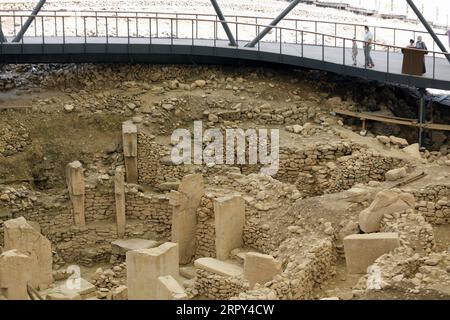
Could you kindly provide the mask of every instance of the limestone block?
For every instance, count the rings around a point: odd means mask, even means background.
[[[32,280],[32,269],[31,258],[25,254],[21,253],[17,250],[4,251],[0,256],[0,295],[4,295],[7,300],[28,300],[27,285]]]
[[[127,274],[127,280],[128,296],[129,300],[153,300],[157,299],[157,287],[158,277],[168,275],[178,278],[179,272],[179,259],[178,244],[168,242],[156,248],[135,250],[127,252],[126,256]]]
[[[351,274],[362,274],[367,272],[367,268],[380,256],[393,250],[400,245],[398,233],[373,233],[371,234],[366,234],[350,235],[344,239],[344,248],[347,267],[347,272]]]
[[[71,292],[52,292],[48,293],[45,299],[48,300],[82,300],[81,296],[77,293]]]
[[[254,252],[251,252],[246,254],[244,262],[244,278],[248,280],[250,284],[250,288],[253,288],[256,283],[263,285],[268,282],[272,280],[276,275],[282,273],[281,263],[276,260],[273,256]]]
[[[126,286],[122,285],[121,285],[111,291],[111,300],[128,300],[128,289]]]
[[[389,144],[391,141],[389,137],[385,136],[377,136],[376,139],[380,142],[384,144]]]
[[[181,192],[173,190],[171,190],[169,194],[169,204],[173,206],[178,207],[178,209],[183,210],[187,209],[188,203],[189,202],[188,199],[187,195]]]
[[[134,238],[132,239],[120,239],[112,242],[111,245],[112,253],[119,255],[125,255],[127,251],[143,249],[148,249],[156,247],[158,244],[158,242],[153,240],[141,239]]]
[[[236,277],[241,276],[244,272],[242,267],[236,264],[231,263],[222,261],[214,258],[200,258],[195,260],[194,264],[197,268],[211,272],[222,276],[229,277]]]
[[[391,143],[395,145],[397,145],[401,147],[405,147],[409,145],[408,141],[405,139],[393,136],[390,136],[389,138]]]
[[[115,198],[116,215],[117,231],[119,238],[123,238],[125,234],[126,220],[125,192],[124,175],[124,167],[120,166],[116,168],[114,180]]]
[[[187,300],[187,295],[184,289],[172,276],[168,275],[169,276],[162,276],[158,277],[157,290],[157,300]]]
[[[49,300],[83,300],[95,296],[96,292],[96,287],[91,283],[83,278],[78,278],[70,278],[65,281],[57,286],[51,289],[48,293],[46,299]]]
[[[415,209],[415,201],[413,195],[394,190],[383,190],[377,194],[371,205],[360,213],[359,218],[359,225],[362,231],[366,233],[376,232],[379,231],[381,220],[385,214],[390,214],[403,211],[409,209]]]
[[[169,202],[173,207],[171,237],[171,241],[179,244],[180,256],[180,263],[185,264],[190,263],[195,253],[196,247],[197,215],[197,209],[204,194],[204,182],[201,174],[192,174],[184,176],[180,184],[178,191],[171,191],[169,198]]]
[[[412,157],[420,160],[422,158],[420,152],[420,148],[418,143],[416,143],[402,149],[403,151],[404,152],[408,154]]]
[[[240,196],[232,196],[230,197],[224,197],[215,199],[214,204],[215,227],[216,235],[215,241],[216,251],[216,257],[221,260],[227,260],[230,254],[233,249],[241,247],[243,244],[243,231],[245,220],[245,204],[244,199]]]
[[[76,226],[85,226],[85,184],[83,170],[82,165],[79,161],[75,161],[68,164],[66,168],[66,178],[69,194],[71,201],[73,210],[74,218],[74,222]]]
[[[407,173],[406,168],[402,167],[403,168],[399,168],[393,169],[385,173],[385,177],[386,181],[395,181],[400,179],[406,177]]]
[[[45,288],[53,282],[52,271],[52,253],[50,241],[29,224],[27,222],[22,216],[21,217],[4,222],[4,244],[5,250],[9,250],[16,249],[20,252],[29,256],[31,260],[32,274],[31,284],[36,288]]]
[[[359,203],[366,201],[370,198],[371,194],[371,191],[365,188],[353,187],[345,192],[346,196],[346,200],[350,202]]]

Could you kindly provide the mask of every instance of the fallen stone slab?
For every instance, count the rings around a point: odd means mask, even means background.
[[[282,271],[281,263],[274,258],[273,256],[254,252],[246,253],[244,265],[244,276],[249,282],[252,289],[256,283],[263,285],[268,282],[272,280],[276,275],[281,273]]]
[[[406,153],[412,157],[420,160],[421,159],[422,159],[420,152],[420,147],[418,143],[416,143],[402,149],[402,151]]]
[[[52,289],[48,292],[47,297],[50,296],[51,299],[56,300],[77,300],[77,294],[83,300],[87,299],[96,295],[96,287],[92,284],[86,280],[82,278],[75,279],[69,278],[69,279],[60,284]],[[46,299],[50,300],[49,298]]]
[[[158,277],[157,288],[157,300],[187,300],[187,295],[184,288],[171,276],[169,275],[167,276],[162,276]]]
[[[81,296],[77,293],[71,292],[61,291],[63,292],[52,292],[48,294],[47,293],[46,300],[82,300]]]
[[[144,249],[148,249],[156,247],[158,244],[158,242],[153,240],[141,239],[136,238],[134,239],[122,239],[116,240],[111,243],[112,253],[114,254],[121,255],[125,255],[128,251]]]
[[[407,173],[406,168],[402,167],[403,168],[399,168],[393,169],[385,173],[385,177],[386,181],[395,181],[400,179],[406,177]]]
[[[399,236],[398,233],[373,233],[371,234],[358,234],[347,236],[344,240],[344,247],[347,270],[348,274],[363,274],[367,272],[367,268],[374,263],[375,260],[382,255],[391,251],[400,246]]]
[[[243,275],[243,267],[216,259],[207,257],[209,258],[200,258],[195,260],[194,264],[197,268],[217,274],[222,276],[229,277],[235,277]]]
[[[359,216],[359,225],[361,230],[366,233],[379,232],[381,220],[385,214],[390,214],[404,211],[408,209],[415,209],[415,200],[413,194],[404,193],[398,190],[393,189],[391,190],[384,190],[378,193],[369,207],[361,212]]]
[[[53,258],[52,255],[51,242],[34,227],[28,223],[24,217],[19,217],[19,218],[8,220],[4,222],[4,250],[10,250],[17,249],[18,251],[27,255],[31,258],[31,262],[32,276],[31,283],[34,288],[45,289],[53,282],[52,271]]]
[[[393,136],[390,136],[389,138],[391,143],[395,145],[397,145],[401,147],[405,147],[409,145],[408,141],[405,139]]]

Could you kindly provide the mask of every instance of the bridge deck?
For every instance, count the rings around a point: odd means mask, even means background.
[[[227,58],[275,63],[334,72],[340,74],[387,82],[391,82],[413,86],[450,90],[450,64],[446,59],[430,56],[426,57],[427,73],[420,77],[401,74],[403,54],[383,51],[371,51],[376,68],[370,69],[364,69],[364,54],[362,48],[359,51],[357,68],[352,66],[351,48],[347,48],[316,45],[306,45],[287,43],[262,42],[254,48],[245,48],[246,41],[239,41],[239,48],[228,47],[228,41],[208,39],[175,39],[168,38],[86,37],[45,37],[44,43],[42,37],[25,37],[22,43],[15,44],[9,43],[0,44],[0,62],[7,63],[52,62],[101,62],[129,60],[122,62],[135,61],[143,61],[154,62],[154,57],[160,55],[158,62],[171,62],[174,56],[180,56],[220,58]]]

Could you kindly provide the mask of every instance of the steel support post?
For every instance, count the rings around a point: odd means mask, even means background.
[[[7,42],[7,40],[4,35],[0,26],[0,42],[3,43]]]
[[[38,4],[36,5],[31,14],[23,25],[20,30],[16,36],[12,41],[13,42],[20,42],[22,39],[27,30],[43,6],[45,4],[46,0],[39,0]]]
[[[275,26],[301,2],[303,0],[293,0],[286,9],[282,12],[268,25],[271,25],[267,27],[259,34],[249,43],[244,46],[246,47],[254,47],[258,42],[264,38],[271,29]]]
[[[227,23],[223,14],[217,1],[218,0],[211,0],[211,4],[212,4],[216,13],[218,17],[221,22],[223,28],[230,42],[229,43],[230,46],[237,46],[237,44],[231,31]]]
[[[423,148],[423,126],[425,122],[424,108],[425,104],[425,90],[421,89],[418,91],[420,92],[419,111],[419,125],[420,123],[419,132],[419,144],[420,148]]]
[[[406,0],[409,5],[415,13],[428,32],[432,37],[442,52],[447,53],[447,51],[445,47],[436,34],[433,29],[419,10],[414,3],[413,0]],[[447,60],[450,62],[450,55],[446,55]]]

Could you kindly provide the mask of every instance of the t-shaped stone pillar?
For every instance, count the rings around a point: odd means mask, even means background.
[[[79,161],[75,161],[68,164],[66,168],[66,179],[69,193],[72,204],[74,218],[74,222],[76,226],[85,226],[85,185],[82,165]]]
[[[167,242],[158,247],[149,249],[143,249],[128,251],[126,255],[127,279],[128,296],[129,300],[154,300],[158,298],[157,290],[158,288],[158,277],[169,275],[175,278],[179,276],[179,259],[178,244]]]
[[[115,197],[116,213],[117,232],[119,238],[123,238],[125,234],[126,220],[125,192],[124,175],[124,168],[121,166],[116,168],[114,180]]]
[[[245,204],[244,199],[240,196],[232,196],[228,197],[223,197],[215,199],[214,204],[215,228],[216,234],[215,242],[216,248],[216,256],[218,260],[227,260],[232,249],[241,247],[243,244],[243,231],[245,220]]]
[[[135,184],[138,182],[137,157],[137,126],[130,121],[125,121],[122,125],[123,152],[124,156],[126,171],[127,182]]]
[[[28,255],[30,259],[29,262],[32,272],[32,276],[31,283],[34,288],[44,289],[53,282],[52,269],[53,260],[52,255],[51,244],[49,240],[29,224],[27,222],[22,216],[18,218],[4,221],[4,244],[5,250],[11,250],[16,249],[21,253]]]
[[[14,249],[5,252],[0,255],[0,294],[4,295],[9,300],[28,300],[27,286],[32,277],[32,266],[30,257]]]
[[[204,182],[201,174],[192,174],[184,177],[183,178],[179,187],[178,191],[171,191],[169,198],[169,203],[173,205],[172,228],[172,242],[179,243],[180,257],[180,264],[188,264],[192,259],[195,253],[196,246],[197,212],[201,199],[204,194]]]

